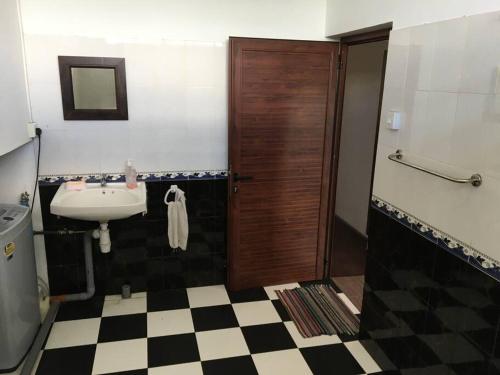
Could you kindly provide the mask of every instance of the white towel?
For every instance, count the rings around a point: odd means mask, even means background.
[[[166,202],[168,209],[168,230],[169,244],[172,249],[181,248],[182,250],[186,250],[189,230],[187,213],[185,201],[185,195],[183,191],[177,188],[175,194],[175,199],[170,202]]]

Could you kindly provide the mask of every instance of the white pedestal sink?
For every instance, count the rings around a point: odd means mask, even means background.
[[[100,244],[102,252],[109,252],[111,245],[109,237],[108,222],[112,220],[124,219],[139,213],[145,213],[147,210],[146,197],[146,186],[144,182],[139,182],[137,188],[133,189],[128,189],[125,183],[108,183],[103,186],[99,183],[87,183],[85,189],[81,190],[67,190],[65,182],[60,186],[50,204],[50,210],[52,214],[74,219],[93,221],[98,221],[100,224]]]

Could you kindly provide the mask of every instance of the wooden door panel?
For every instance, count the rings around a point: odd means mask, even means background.
[[[321,207],[325,199],[325,180],[325,163],[329,163],[331,149],[328,144],[333,129],[332,114],[334,78],[333,70],[337,47],[336,43],[318,42],[284,41],[231,38],[230,144],[230,162],[232,173],[253,177],[250,181],[230,182],[229,229],[229,283],[232,290],[292,281],[310,280],[321,277],[322,253],[321,231],[325,226]]]

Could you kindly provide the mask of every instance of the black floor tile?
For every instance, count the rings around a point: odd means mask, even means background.
[[[364,374],[363,370],[348,350],[343,344],[338,344],[334,345],[320,346],[299,349],[309,366],[312,372],[316,375],[330,375],[336,373],[346,375]]]
[[[186,289],[174,289],[172,290],[167,290],[156,292],[149,292],[147,295],[147,306],[148,312],[169,310],[189,308],[189,304]]]
[[[253,288],[235,292],[228,291],[228,293],[231,303],[235,303],[252,302],[257,301],[268,300],[269,298],[267,294],[263,288]]]
[[[146,369],[137,369],[139,370],[134,370],[119,372],[109,373],[103,375],[148,375],[148,370]]]
[[[98,342],[107,342],[132,339],[143,338],[147,337],[147,314],[132,314],[128,315],[124,315],[107,317],[102,318],[101,321],[99,333]]]
[[[383,350],[379,347],[375,340],[371,339],[364,339],[360,341],[360,342],[365,349],[369,354],[374,361],[375,361],[382,371],[387,371],[388,374],[393,374],[389,371],[398,371],[397,367],[396,367],[386,355]]]
[[[95,345],[86,345],[84,346],[80,346],[48,350],[44,351],[37,369],[36,375],[50,375],[61,374],[84,375],[91,375],[96,347]]]
[[[251,353],[261,353],[265,352],[295,348],[296,346],[288,331],[283,323],[272,323],[263,325],[249,326],[241,328],[247,344]]]
[[[272,300],[272,302],[274,306],[282,321],[289,321],[291,320],[290,316],[288,312],[284,306],[279,299],[277,300]]]
[[[358,334],[351,335],[342,333],[341,332],[338,336],[342,342],[348,342],[360,340],[360,335]]]
[[[104,296],[95,296],[91,299],[86,301],[82,301],[66,302],[61,304],[58,312],[56,317],[56,321],[61,321],[81,319],[97,318],[101,316],[104,302]]]
[[[251,356],[243,356],[239,357],[228,358],[208,361],[202,362],[203,375],[239,374],[237,375],[254,375],[258,374],[254,363]]]
[[[194,308],[191,311],[194,327],[196,332],[203,331],[238,327],[238,322],[232,307],[231,305],[220,305],[218,306]]]
[[[194,332],[189,334],[185,334],[148,338],[148,367],[155,367],[198,361],[200,360],[196,338]]]

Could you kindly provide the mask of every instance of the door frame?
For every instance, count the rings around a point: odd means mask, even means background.
[[[318,233],[316,263],[316,279],[324,279],[328,271],[327,264],[329,221],[329,215],[332,165],[333,161],[336,120],[335,112],[337,103],[339,74],[337,57],[340,51],[340,42],[333,41],[308,41],[312,43],[330,43],[336,46],[337,56],[333,55],[330,61],[329,90],[327,100],[323,155],[322,175],[321,184]],[[235,230],[231,229],[234,221],[239,219],[232,210],[232,191],[234,187],[232,171],[234,167],[231,157],[233,152],[239,152],[239,145],[232,144],[233,135],[239,130],[236,126],[236,121],[234,117],[236,104],[232,94],[237,84],[234,68],[232,62],[237,60],[238,51],[235,45],[237,40],[264,40],[273,41],[278,45],[282,42],[293,42],[302,43],[307,41],[301,40],[295,40],[264,38],[229,37],[228,58],[229,62],[228,103],[228,160],[229,169],[228,178],[228,196],[227,200],[228,216],[227,227],[228,231],[227,240],[227,282],[229,290],[236,290],[240,288],[232,274],[239,272],[234,260],[237,250],[234,245],[239,241]]]
[[[337,82],[334,129],[333,148],[332,156],[331,173],[328,210],[328,229],[325,235],[326,244],[325,267],[324,278],[331,278],[332,266],[334,262],[333,245],[335,220],[336,191],[337,185],[340,145],[342,126],[342,116],[344,100],[348,53],[349,47],[356,45],[376,42],[389,39],[391,28],[386,28],[380,30],[365,32],[347,36],[340,39],[340,44],[339,48]],[[380,101],[376,129],[375,145],[370,190],[370,195],[372,194],[376,155],[380,122],[381,110],[381,106],[382,102]],[[384,60],[383,68],[382,83],[380,91],[380,99],[381,101],[384,88],[384,81],[386,64]]]

